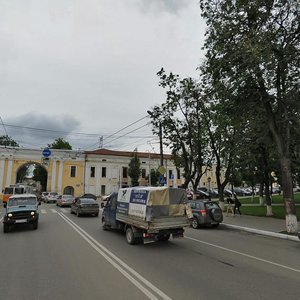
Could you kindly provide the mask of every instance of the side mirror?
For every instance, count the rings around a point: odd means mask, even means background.
[[[7,207],[7,203],[5,201],[3,204],[4,209],[5,208]]]

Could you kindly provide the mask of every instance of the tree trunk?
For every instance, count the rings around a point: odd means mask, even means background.
[[[296,209],[293,194],[293,188],[291,172],[291,163],[289,158],[283,157],[280,159],[281,169],[282,182],[283,200],[284,204],[286,213],[286,226],[287,232],[291,234],[295,234],[298,233],[298,224],[296,214]]]

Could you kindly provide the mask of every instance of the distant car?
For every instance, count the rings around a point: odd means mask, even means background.
[[[48,196],[49,192],[42,192],[41,197],[41,199],[44,203],[46,199],[46,196]]]
[[[194,229],[198,228],[201,226],[209,225],[210,226],[217,227],[222,221],[223,223],[223,214],[221,209],[217,203],[213,201],[205,200],[193,200],[188,202],[192,210],[193,215],[193,219],[191,225]]]
[[[71,206],[71,205],[75,199],[76,198],[72,195],[69,195],[65,194],[63,195],[59,195],[57,198],[57,200],[56,205],[61,207],[64,206]]]
[[[41,203],[37,199],[36,195],[32,194],[21,194],[17,195],[10,196],[6,204],[4,202],[5,212],[3,219],[3,232],[8,233],[11,227],[20,224],[32,224],[34,230],[38,228],[39,212],[38,206]]]
[[[71,205],[71,214],[75,213],[78,217],[82,215],[94,215],[96,218],[99,214],[99,204],[94,199],[90,198],[83,198],[79,197],[81,198],[76,198],[74,202]]]
[[[232,192],[232,191],[228,189],[224,189],[223,192],[223,194],[227,197],[231,197],[233,193]]]
[[[198,199],[208,199],[210,198],[210,194],[209,193],[202,190],[197,190],[195,194],[197,200]]]
[[[252,194],[252,192],[250,192],[242,188],[233,188],[233,192],[238,196],[251,196]]]
[[[45,201],[43,202],[48,203],[56,203],[57,201],[58,193],[54,192],[49,192],[47,196],[45,197]]]

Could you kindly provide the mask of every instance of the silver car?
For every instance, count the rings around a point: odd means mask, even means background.
[[[59,195],[57,199],[56,205],[61,207],[66,206],[71,206],[71,205],[75,199],[76,198],[72,195],[65,194],[63,195]]]

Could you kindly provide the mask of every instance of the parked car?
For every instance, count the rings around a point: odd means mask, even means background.
[[[36,195],[32,194],[17,194],[19,195],[14,195],[9,198],[8,201],[3,204],[5,209],[5,213],[3,219],[3,232],[8,233],[11,227],[20,224],[32,224],[34,230],[38,228],[39,212],[38,206],[41,203],[37,199]]]
[[[81,198],[76,198],[71,205],[71,214],[75,213],[78,217],[84,214],[87,215],[94,215],[96,218],[99,214],[99,204],[94,199],[90,198],[83,198],[79,197]]]
[[[210,195],[209,193],[202,190],[197,190],[196,194],[195,192],[196,196],[196,199],[210,199]]]
[[[219,194],[218,189],[213,188],[213,189],[210,190],[209,193],[212,198],[218,198]]]
[[[73,195],[69,195],[65,194],[63,195],[59,195],[57,198],[57,200],[56,205],[61,207],[64,206],[71,206],[72,202],[76,199],[75,198]]]
[[[232,192],[230,189],[225,189],[224,188],[223,193],[226,197],[231,197],[233,193]]]
[[[206,200],[189,200],[188,202],[192,210],[193,215],[193,219],[191,225],[194,229],[198,228],[202,225],[207,225],[211,226],[216,227],[222,222],[223,222],[223,213],[217,202]]]
[[[251,196],[252,194],[252,192],[250,192],[242,188],[233,188],[233,192],[238,196]]]
[[[45,201],[43,202],[48,203],[56,203],[57,201],[58,193],[56,192],[49,192],[47,196],[45,197]]]

